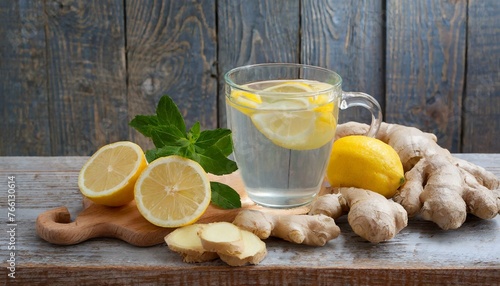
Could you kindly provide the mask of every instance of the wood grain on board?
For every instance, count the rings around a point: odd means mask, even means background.
[[[36,218],[36,231],[38,236],[51,243],[59,245],[73,245],[84,242],[93,238],[115,238],[136,246],[152,246],[164,243],[164,237],[176,228],[159,227],[152,224],[143,217],[138,210],[135,201],[121,207],[109,207],[93,203],[90,199],[82,198],[83,209],[77,216],[72,218],[66,206],[62,206],[44,211]],[[209,175],[210,181],[223,183],[230,186],[240,194],[241,208],[233,209],[224,209],[210,205],[196,223],[227,222],[232,222],[238,213],[243,209],[249,209],[282,215],[305,214],[310,210],[308,206],[286,209],[271,209],[256,205],[246,193],[238,171],[228,175],[221,176]],[[321,193],[326,192],[324,187]]]
[[[258,284],[331,285],[337,284],[358,285],[401,285],[412,284],[495,285],[500,279],[500,255],[498,230],[500,226],[500,216],[490,220],[480,220],[470,215],[462,227],[452,231],[443,231],[431,222],[415,218],[392,240],[377,244],[368,243],[355,234],[351,229],[345,216],[335,220],[341,229],[341,235],[322,247],[315,247],[293,244],[277,239],[266,239],[268,255],[258,266],[230,267],[218,260],[195,264],[184,263],[179,255],[169,250],[164,243],[149,247],[137,247],[116,239],[108,238],[95,238],[75,245],[65,246],[51,244],[37,236],[35,222],[38,216],[48,210],[65,205],[74,219],[83,210],[81,196],[77,184],[78,172],[89,157],[0,157],[0,178],[16,177],[16,280],[8,280],[7,256],[0,263],[0,284],[12,283],[26,285],[58,285],[71,283],[77,285],[121,285],[154,284],[183,285],[189,284],[246,285]],[[458,157],[480,165],[500,177],[500,154],[453,154]],[[0,245],[7,245],[10,238],[6,235],[0,235]],[[6,209],[6,200],[0,200],[0,208]],[[6,233],[8,225],[2,223],[1,232]]]

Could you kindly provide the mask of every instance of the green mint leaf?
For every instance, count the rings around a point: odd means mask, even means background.
[[[240,195],[233,189],[229,186],[222,183],[216,182],[210,182],[211,190],[211,203],[215,205],[224,209],[228,209],[241,208],[241,202]]]
[[[157,149],[153,149],[151,150],[147,150],[145,153],[146,159],[148,163],[150,163],[154,161],[155,160],[161,156],[157,156]]]
[[[182,139],[185,139],[185,135],[178,129],[172,125],[166,126],[160,126],[151,132],[152,138],[154,145],[158,148],[165,146],[182,146]]]
[[[158,158],[173,155],[178,155],[181,151],[182,147],[176,146],[165,146],[160,148],[149,150],[147,150],[145,154],[147,159],[148,163],[150,163]]]
[[[196,142],[198,139],[201,133],[200,131],[201,127],[199,122],[196,122],[188,132],[187,138],[192,142]]]
[[[216,146],[226,157],[233,153],[233,148],[231,134],[229,134],[229,135],[222,138],[218,141],[217,142],[214,146]]]
[[[186,133],[186,129],[185,124],[183,117],[178,108],[173,101],[169,96],[165,95],[166,96],[161,97],[157,107],[156,112],[159,124],[166,125],[172,125],[176,127],[184,134]]]
[[[199,122],[195,123],[187,133],[186,126],[182,115],[178,108],[169,96],[165,95],[160,100],[156,109],[156,115],[138,115],[128,124],[147,137],[151,138],[156,148],[156,149],[146,151],[146,159],[150,163],[158,158],[172,155],[176,155],[188,158],[197,162],[202,166],[207,173],[211,173],[215,175],[220,175],[229,174],[238,169],[235,162],[227,158],[233,151],[231,140],[231,131],[228,129],[218,129],[201,131],[201,127]],[[221,183],[211,182],[212,196],[212,203],[215,205],[225,209],[241,207],[241,201],[238,193],[229,186]]]
[[[182,147],[179,151],[178,155],[183,157],[188,158],[195,161],[199,163],[198,155],[195,150],[194,145],[187,139],[182,139]]]
[[[235,162],[229,159],[216,147],[212,146],[204,150],[197,152],[197,159],[191,158],[199,163],[203,167],[206,172],[211,173],[215,175],[220,175],[229,174],[237,170],[237,166]]]
[[[219,128],[221,129],[209,130],[205,130],[201,132],[199,137],[195,144],[197,148],[202,149],[200,150],[206,149],[213,146],[220,150],[223,155],[228,156],[232,153],[233,150],[231,140],[231,130],[225,129]]]
[[[151,133],[158,125],[158,119],[156,115],[137,115],[130,121],[129,125],[134,128],[139,132],[147,137],[152,137]]]

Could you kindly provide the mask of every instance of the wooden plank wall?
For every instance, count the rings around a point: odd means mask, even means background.
[[[385,121],[415,126],[437,135],[440,144],[454,152],[500,152],[500,1],[494,0],[346,0],[257,0],[140,1],[15,0],[0,2],[0,155],[91,155],[100,145],[119,140],[132,140],[147,148],[152,144],[126,124],[136,115],[153,113],[157,102],[163,94],[170,94],[179,106],[189,126],[199,120],[205,129],[226,125],[223,92],[223,74],[231,68],[246,64],[269,62],[296,62],[327,67],[342,74],[344,90],[369,92],[382,104]],[[354,120],[368,122],[369,115],[360,108],[342,112],[341,121]]]
[[[465,71],[467,4],[466,0],[448,1],[407,1],[389,0],[387,4],[387,21],[386,94],[385,121],[416,125],[425,130],[432,130],[438,137],[441,144],[455,150],[460,150],[462,121],[461,120],[463,90],[465,82]]]

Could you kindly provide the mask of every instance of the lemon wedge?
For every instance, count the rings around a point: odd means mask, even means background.
[[[154,161],[142,172],[137,181],[135,187],[135,198],[138,210],[144,218],[153,224],[162,227],[178,227],[191,224],[198,220],[206,210],[211,200],[211,192],[209,179],[207,174],[201,166],[195,161],[175,155],[166,157],[162,157]]]
[[[147,163],[144,153],[140,146],[134,143],[126,141],[115,142],[102,147],[95,153],[91,157],[84,165],[79,173],[78,182],[79,188],[83,195],[98,204],[110,206],[118,206],[125,205],[134,199],[134,185],[142,170],[146,167]]]

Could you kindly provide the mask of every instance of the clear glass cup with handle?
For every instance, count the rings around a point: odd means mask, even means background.
[[[341,87],[342,77],[333,71],[324,68],[300,64],[284,63],[271,63],[238,67],[227,72],[224,77],[228,129],[232,129],[232,136],[234,151],[234,158],[237,164],[248,195],[256,204],[274,208],[289,208],[309,204],[320,191],[328,162],[336,129],[339,109],[345,109],[354,106],[360,106],[368,109],[373,116],[367,136],[375,136],[382,122],[382,114],[378,102],[368,94],[357,92],[344,92]]]

